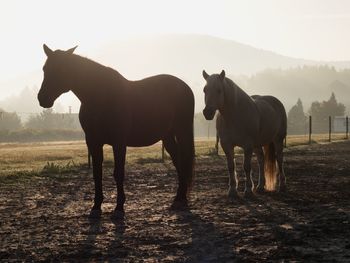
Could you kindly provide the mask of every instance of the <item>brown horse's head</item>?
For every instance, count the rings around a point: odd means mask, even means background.
[[[217,110],[223,107],[224,103],[224,90],[225,72],[224,70],[219,74],[208,75],[205,71],[204,69],[203,72],[203,76],[206,81],[206,84],[203,91],[204,91],[205,95],[205,105],[206,105],[203,111],[204,116],[207,120],[211,120],[214,118],[216,110]]]
[[[39,105],[45,108],[49,108],[53,106],[55,100],[63,93],[68,92],[71,88],[73,84],[73,79],[72,73],[69,69],[70,60],[69,58],[73,53],[76,47],[70,49],[66,51],[59,50],[53,51],[48,47],[44,44],[43,46],[45,54],[47,55],[47,59],[45,64],[43,68],[44,74],[44,78],[42,83],[41,88],[38,94]]]

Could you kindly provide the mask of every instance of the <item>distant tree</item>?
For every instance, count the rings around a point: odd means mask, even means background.
[[[335,95],[332,91],[331,97],[326,101],[320,102],[316,101],[312,103],[309,112],[313,119],[313,126],[315,131],[319,132],[323,132],[327,131],[328,127],[328,118],[329,116],[333,117],[336,116],[344,116],[345,114],[345,105],[341,103],[338,103],[336,99]]]
[[[316,101],[312,103],[309,112],[312,117],[318,120],[323,120],[328,118],[328,116],[344,116],[345,112],[345,105],[337,102],[334,92],[333,94],[332,92],[331,96],[328,101],[324,101],[320,103],[320,102]]]
[[[79,129],[79,126],[77,126],[77,122],[75,119],[76,115],[64,114],[56,113],[51,109],[45,109],[39,114],[31,116],[25,124],[26,129],[27,128],[38,129],[46,130],[44,129]]]
[[[329,113],[330,116],[344,116],[345,112],[345,105],[341,103],[338,103],[335,97],[335,95],[333,91],[329,100],[324,102],[324,111]]]
[[[301,99],[299,98],[296,104],[292,107],[288,113],[288,134],[301,134],[305,133],[306,121],[306,117],[304,111],[303,105]]]
[[[7,112],[0,108],[0,130],[4,130],[11,131],[18,130],[22,128],[22,125],[20,117],[14,111],[13,113]]]

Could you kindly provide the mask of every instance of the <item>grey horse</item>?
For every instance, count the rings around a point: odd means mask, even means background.
[[[225,73],[224,69],[220,74],[216,74],[208,75],[203,69],[203,76],[206,81],[204,89],[205,97],[205,106],[203,113],[207,120],[212,120],[218,110],[216,122],[217,130],[221,145],[226,155],[229,174],[229,197],[234,198],[238,195],[237,190],[238,183],[237,176],[235,169],[234,148],[236,145],[244,149],[244,159],[243,166],[245,174],[245,187],[244,196],[252,196],[254,189],[251,171],[251,160],[253,152],[256,154],[259,165],[259,177],[258,184],[255,190],[259,193],[266,191],[282,191],[286,190],[286,179],[283,168],[283,143],[286,136],[287,124],[287,119],[285,109],[282,103],[276,98],[272,96],[249,96],[230,79],[225,77]]]

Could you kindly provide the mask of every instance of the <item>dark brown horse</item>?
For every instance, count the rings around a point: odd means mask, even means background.
[[[44,78],[38,97],[40,105],[46,108],[52,107],[57,97],[70,90],[81,100],[81,106],[79,116],[81,124],[86,136],[86,142],[92,157],[95,188],[95,195],[94,204],[90,213],[90,217],[100,217],[103,198],[102,181],[103,144],[110,144],[113,148],[115,164],[114,175],[117,187],[117,205],[112,216],[122,217],[124,213],[125,194],[123,189],[126,146],[138,147],[151,145],[162,139],[167,151],[170,155],[178,174],[178,185],[177,194],[173,203],[172,208],[181,208],[187,206],[187,193],[192,182],[193,172],[194,149],[193,132],[194,97],[190,88],[182,80],[170,75],[159,75],[136,81],[129,81],[116,71],[83,57],[73,54],[75,47],[66,51],[59,50],[53,51],[44,44],[44,50],[47,56],[46,62],[43,68]]]

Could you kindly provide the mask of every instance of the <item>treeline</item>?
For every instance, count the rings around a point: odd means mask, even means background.
[[[27,142],[60,141],[83,140],[85,136],[82,130],[77,130],[55,129],[47,129],[43,130],[33,129],[23,129],[19,130],[13,131],[4,130],[0,130],[0,143],[6,142]]]
[[[79,140],[84,139],[84,135],[81,129],[77,114],[66,114],[56,113],[51,109],[45,109],[40,113],[31,115],[27,120],[23,122],[18,114],[14,112],[7,112],[1,109],[0,110],[0,142],[22,142],[49,141],[72,140]]]
[[[76,140],[84,139],[84,135],[79,122],[78,114],[66,114],[56,113],[51,109],[44,110],[39,114],[31,115],[23,124],[20,117],[15,113],[6,112],[0,108],[0,142],[15,142],[38,141]],[[312,116],[313,120],[313,132],[318,133],[328,132],[328,116],[344,116],[346,108],[344,104],[338,102],[334,93],[332,93],[329,99],[325,101],[316,101],[312,102],[311,107],[305,112],[302,100],[298,99],[297,103],[288,111],[288,134],[292,135],[302,134],[306,134],[308,130],[308,116]],[[209,122],[204,118],[202,113],[196,113],[194,119],[194,132],[196,137],[212,137],[216,135],[216,129],[215,120]]]
[[[79,122],[78,114],[66,114],[56,113],[51,109],[47,109],[38,114],[31,115],[27,120],[22,123],[21,119],[17,113],[6,112],[0,108],[0,142],[19,142],[42,141],[74,140],[84,139],[84,135]],[[196,137],[212,137],[216,135],[216,131],[215,120],[211,121],[206,121],[202,113],[196,113],[194,119],[194,131]]]
[[[35,114],[31,114],[27,120],[23,122],[18,114],[14,112],[6,112],[0,108],[0,130],[15,131],[23,129],[35,129],[39,130],[48,129],[57,129],[76,130],[80,129],[80,125],[77,114],[68,114],[56,113],[51,109],[44,109],[41,113]]]
[[[331,125],[334,126],[334,117],[344,116],[346,108],[344,104],[337,102],[336,98],[334,93],[332,93],[329,99],[321,102],[317,101],[312,102],[310,109],[306,112],[304,112],[303,104],[300,98],[298,100],[296,104],[289,110],[288,115],[288,134],[292,135],[303,134],[307,133],[308,129],[308,116],[312,116],[312,129],[314,133],[323,133],[328,132],[329,126],[329,116],[331,116]]]

